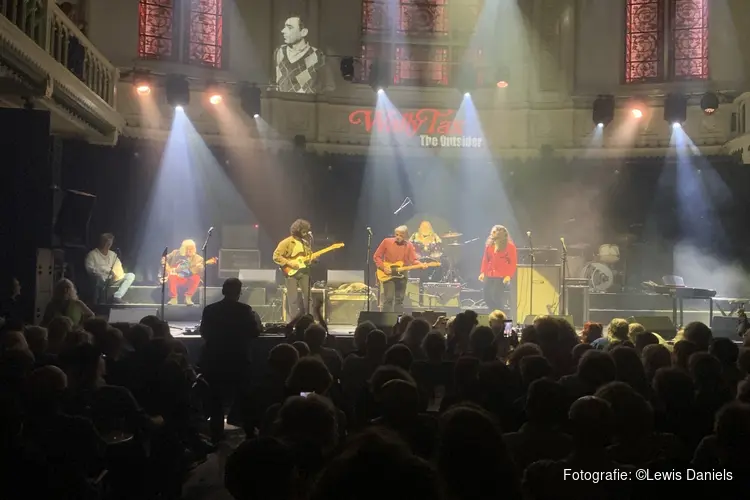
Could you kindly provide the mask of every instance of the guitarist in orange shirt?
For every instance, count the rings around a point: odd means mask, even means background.
[[[408,227],[399,225],[394,231],[394,237],[385,238],[374,252],[373,257],[376,267],[391,278],[383,282],[383,296],[381,302],[381,310],[385,312],[402,312],[406,290],[407,280],[406,274],[398,277],[392,275],[392,268],[385,264],[400,262],[405,266],[420,265],[421,263],[418,258],[414,245],[408,241]]]
[[[296,260],[298,256],[306,257],[312,255],[311,240],[311,223],[303,219],[298,219],[290,226],[290,236],[282,240],[278,245],[273,254],[273,261],[283,268],[287,267],[297,271],[300,267]],[[296,316],[292,311],[292,304],[297,304],[298,311],[302,313],[309,311],[310,277],[309,272],[299,272],[292,275],[286,274],[285,283],[287,290],[287,311],[290,317]]]

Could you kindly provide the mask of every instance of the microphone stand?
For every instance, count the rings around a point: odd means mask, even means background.
[[[532,239],[530,234],[528,234],[529,245],[530,251],[530,277],[529,300],[529,315],[532,316],[534,315],[533,310],[533,299],[534,295],[533,291],[534,285],[534,276],[535,254]]]
[[[312,290],[312,268],[313,262],[311,261],[307,269],[308,275],[308,284],[306,292],[307,294],[307,299],[305,311],[305,315],[309,313],[313,310],[311,306]],[[314,240],[314,236],[311,231],[309,234],[310,251],[313,252]],[[325,321],[325,318],[319,318],[317,319]]]
[[[202,303],[202,307],[205,309],[207,302],[207,246],[211,237],[213,227],[207,233],[205,242],[202,247],[202,253],[204,269],[203,270],[203,284]]]
[[[562,247],[561,260],[561,273],[560,296],[560,314],[564,316],[567,315],[566,285],[567,265],[567,248],[563,239],[561,238]]]
[[[366,311],[370,313],[371,307],[370,302],[371,302],[370,298],[371,290],[370,286],[371,280],[371,269],[370,265],[372,234],[371,230],[368,228],[367,250],[366,257],[366,273],[365,277],[366,283],[366,295],[367,293],[366,300],[367,302],[366,307],[367,307]]]
[[[167,279],[166,270],[167,265],[166,261],[166,257],[168,253],[168,247],[165,247],[162,256],[162,272],[161,295],[161,302],[160,306],[161,318],[160,318],[163,322],[165,319],[165,295]]]

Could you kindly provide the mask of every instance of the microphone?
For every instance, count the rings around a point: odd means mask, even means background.
[[[531,236],[531,231],[527,231],[526,234],[528,239],[529,238],[530,240]]]
[[[162,257],[166,257],[168,253],[168,247],[165,247],[165,248],[162,254]]]
[[[567,251],[567,247],[566,246],[564,237],[560,237],[560,241],[562,245],[564,251]]]
[[[208,230],[208,235],[211,235],[214,229],[214,228],[212,225]]]
[[[366,230],[371,237],[373,234],[371,227],[367,227]]]
[[[406,197],[404,201],[401,205],[393,214],[396,215],[400,212],[407,206],[412,203],[412,200],[408,197]]]

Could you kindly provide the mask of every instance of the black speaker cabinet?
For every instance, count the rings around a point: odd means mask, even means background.
[[[728,338],[735,341],[742,341],[743,337],[737,333],[739,324],[739,318],[731,316],[714,316],[711,326],[713,337],[719,337]]]
[[[673,340],[677,333],[677,329],[672,321],[672,319],[666,316],[632,316],[626,319],[630,323],[638,323],[644,326],[646,330],[658,334],[666,340]]]

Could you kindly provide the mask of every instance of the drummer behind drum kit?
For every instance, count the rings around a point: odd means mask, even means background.
[[[461,277],[458,270],[457,263],[460,257],[460,249],[465,244],[475,241],[476,239],[465,242],[458,242],[457,239],[463,236],[463,233],[455,232],[449,232],[439,236],[443,241],[443,252],[438,252],[420,260],[424,262],[442,262],[442,267],[431,270],[426,281],[432,282],[449,283],[459,283],[464,284],[465,280]]]
[[[598,253],[595,256],[595,260],[585,264],[579,274],[580,277],[588,280],[591,290],[595,292],[605,292],[616,285],[620,288],[624,288],[625,278],[624,266],[617,266],[621,261],[620,249],[616,244],[604,244],[599,247]],[[579,248],[584,248],[582,244]]]

